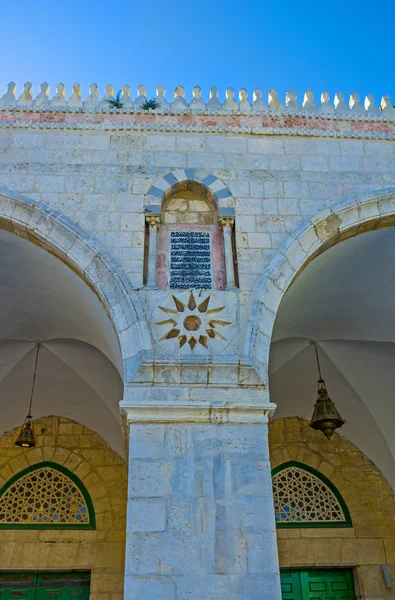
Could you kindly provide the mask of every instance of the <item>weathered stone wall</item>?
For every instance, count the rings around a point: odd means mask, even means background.
[[[350,511],[353,527],[342,529],[314,528],[277,530],[280,567],[345,567],[354,568],[354,575],[357,588],[357,597],[366,600],[395,598],[395,591],[387,588],[381,568],[381,564],[386,563],[395,571],[395,502],[392,491],[383,477],[371,461],[353,445],[336,433],[329,443],[322,434],[311,429],[305,419],[289,417],[272,421],[269,426],[269,439],[272,468],[294,459],[316,469],[328,478],[340,491]]]
[[[178,425],[154,424],[131,424],[130,433],[129,495],[125,589],[125,598],[136,600],[159,598],[166,600],[199,600],[211,598],[254,600],[258,597],[271,600],[280,598],[277,556],[275,545],[273,503],[271,491],[266,424],[182,424]]]
[[[0,134],[0,185],[60,210],[96,238],[122,265],[137,289],[142,286],[144,250],[144,205],[153,201],[146,195],[152,184],[168,173],[188,169],[201,169],[221,179],[234,197],[221,199],[223,207],[230,204],[235,208],[236,246],[240,284],[241,342],[243,337],[244,310],[254,284],[275,255],[297,227],[324,209],[343,201],[360,198],[364,194],[376,192],[395,184],[395,145],[392,140],[326,138],[282,135],[263,135],[240,133],[173,133],[146,131],[48,130],[1,129]],[[78,123],[79,115],[71,115]]]
[[[202,168],[221,178],[229,188],[235,199],[236,213],[236,232],[241,289],[247,294],[280,245],[300,222],[345,199],[355,198],[395,184],[395,144],[391,141],[246,135],[191,134],[77,131],[2,131],[0,135],[0,184],[33,200],[39,200],[63,212],[102,241],[123,264],[139,288],[142,283],[142,265],[144,250],[144,195],[156,179],[175,169]]]
[[[0,437],[0,487],[11,477],[27,467],[47,460],[66,467],[82,480],[91,497],[96,515],[96,530],[2,530],[0,538],[0,565],[3,570],[63,570],[82,569],[91,570],[91,600],[121,600],[123,596],[123,583],[125,544],[127,480],[127,470],[124,462],[98,435],[79,424],[60,417],[48,417],[34,421],[37,447],[30,449],[22,449],[14,445],[19,430],[15,429]]]

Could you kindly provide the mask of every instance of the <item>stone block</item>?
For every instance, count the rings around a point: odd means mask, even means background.
[[[268,137],[259,137],[255,136],[248,139],[248,152],[253,153],[263,154],[267,154],[271,156],[276,155],[280,155],[285,154],[284,142],[282,139],[276,138],[272,136]]]
[[[161,424],[130,424],[130,436],[129,457],[132,459],[145,458],[158,459],[164,457],[164,449],[166,426]]]
[[[263,458],[260,462],[259,456],[255,456],[253,461],[245,456],[231,462],[233,493],[235,497],[244,496],[250,496],[254,497],[267,496],[271,489],[271,475],[269,462]]]
[[[146,577],[130,575],[126,574],[125,581],[125,600],[146,600],[150,598],[157,600],[175,600],[175,583],[165,576],[161,577]]]
[[[169,495],[173,489],[172,482],[175,469],[174,463],[170,461],[133,459],[129,461],[129,497],[160,497]]]
[[[195,153],[191,152],[187,154],[187,166],[191,168],[214,169],[223,169],[225,166],[225,160],[223,155],[219,153]]]
[[[172,496],[168,501],[168,529],[171,531],[182,531],[188,533],[195,532],[195,516],[193,508],[194,500],[180,496]]]
[[[146,137],[146,146],[147,150],[152,150],[162,152],[167,152],[167,151],[171,152],[175,150],[176,140],[175,136],[171,135],[154,135],[148,134]]]
[[[209,565],[210,549],[212,542],[208,536],[193,534],[162,532],[149,535],[139,534],[127,534],[127,548],[126,573],[140,575],[184,575],[189,572],[199,575],[205,574]]]
[[[176,139],[176,148],[178,152],[204,152],[205,148],[205,137],[201,136],[194,134],[196,135],[178,135]]]
[[[164,152],[156,152],[154,155],[154,164],[161,167],[166,167],[168,171],[171,168],[176,167],[180,168],[181,167],[186,167],[187,165],[186,155],[184,154],[168,151],[169,152],[162,151]]]
[[[207,136],[206,141],[206,146],[207,152],[224,153],[232,153],[241,154],[246,152],[247,146],[246,138],[229,136],[224,137],[218,136]]]
[[[272,248],[271,236],[265,233],[248,233],[248,243],[250,248]]]
[[[245,215],[247,216],[242,216],[237,219],[237,223],[236,224],[239,231],[244,232],[256,232],[256,223],[255,216],[251,215]]]
[[[23,148],[25,149],[37,147],[41,147],[43,144],[43,137],[41,134],[30,132],[16,132],[13,137],[13,146]]]
[[[160,498],[148,498],[146,499],[130,499],[128,505],[128,516],[127,531],[139,533],[147,533],[164,531],[166,527],[167,510],[166,509],[166,499]]]

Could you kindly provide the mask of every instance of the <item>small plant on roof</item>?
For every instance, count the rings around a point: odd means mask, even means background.
[[[121,90],[119,90],[114,99],[107,99],[107,101],[109,104],[111,108],[122,108],[123,106],[123,104],[120,99],[121,97]]]
[[[160,105],[155,98],[151,98],[153,99],[147,100],[141,105],[141,107],[144,111],[145,110],[153,109],[154,110],[160,107]]]

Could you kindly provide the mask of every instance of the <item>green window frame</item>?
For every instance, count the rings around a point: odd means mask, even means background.
[[[85,523],[47,523],[43,522],[37,523],[12,523],[0,522],[0,529],[41,529],[39,530],[48,529],[85,529],[92,530],[96,529],[96,523],[94,507],[90,495],[82,481],[73,473],[65,467],[59,464],[49,461],[44,461],[30,466],[17,473],[6,482],[0,490],[0,500],[9,489],[23,477],[34,472],[48,468],[58,472],[70,479],[80,492],[85,502],[89,518],[89,522]]]
[[[56,598],[59,600],[70,600],[72,597],[81,600],[88,600],[90,596],[91,575],[90,571],[76,571],[40,571],[36,572],[32,571],[0,571],[0,600],[12,600],[16,598],[27,600],[44,600],[50,598]]]
[[[287,469],[294,467],[311,475],[312,475],[325,485],[332,492],[340,506],[344,516],[344,520],[340,521],[333,520],[321,521],[298,521],[280,522],[276,520],[276,528],[280,529],[291,528],[348,528],[352,527],[352,522],[350,513],[346,504],[341,494],[334,484],[324,475],[315,469],[305,464],[295,461],[288,461],[290,462],[283,463],[272,469],[272,479],[278,474]]]

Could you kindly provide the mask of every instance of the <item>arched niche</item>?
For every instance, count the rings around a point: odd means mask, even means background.
[[[186,289],[193,288],[223,290],[226,285],[225,260],[222,229],[219,223],[218,206],[212,193],[204,186],[196,182],[183,182],[167,195],[161,205],[161,225],[159,230],[157,246],[157,285],[159,289]]]
[[[208,289],[219,290],[236,288],[238,284],[234,230],[234,200],[225,184],[215,176],[200,169],[185,169],[168,173],[152,185],[146,197],[146,246],[144,279],[146,288],[173,289]]]

